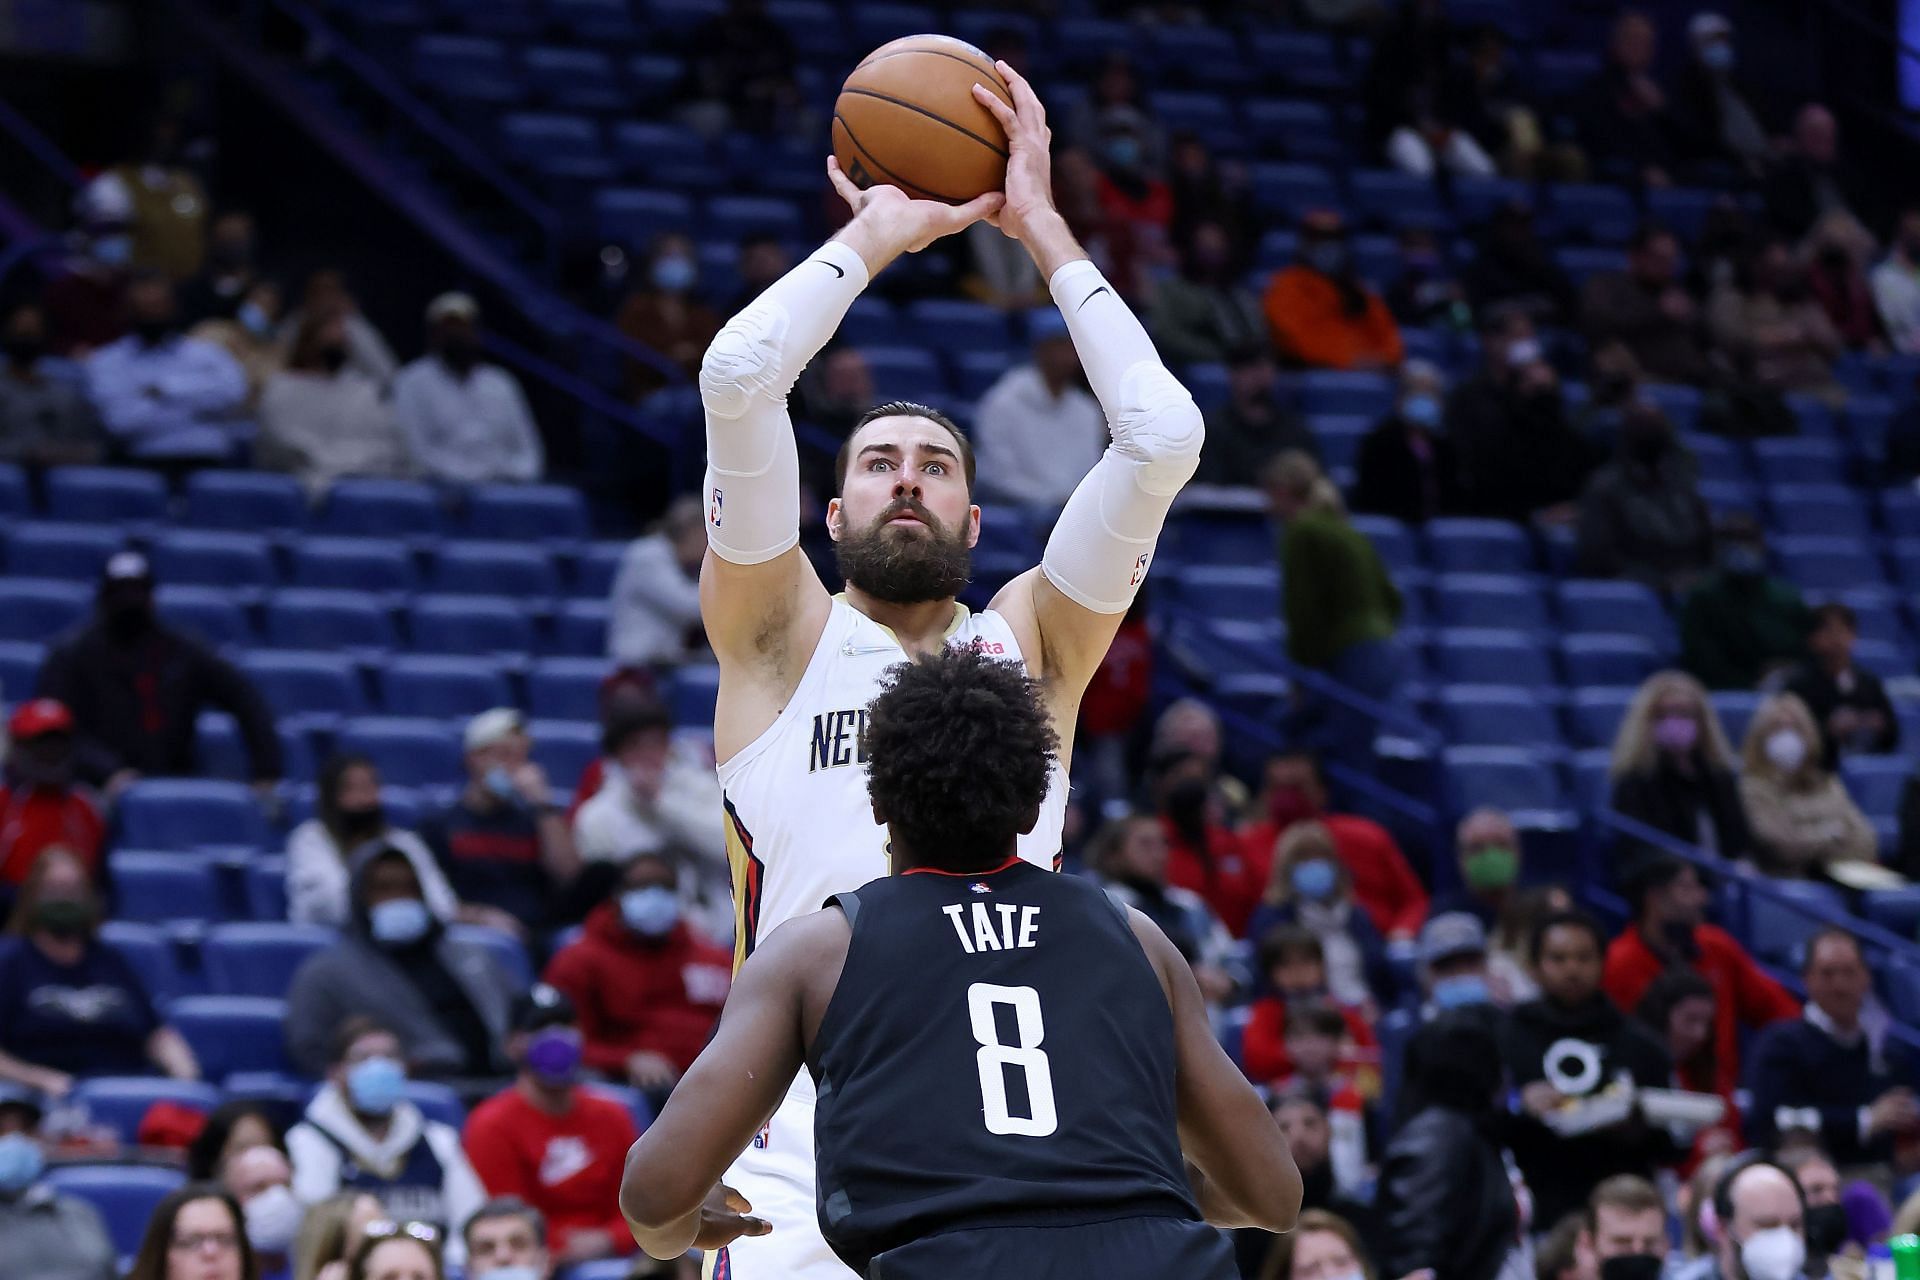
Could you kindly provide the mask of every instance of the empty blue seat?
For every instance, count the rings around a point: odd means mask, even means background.
[[[1526,632],[1475,628],[1449,628],[1439,631],[1433,645],[1435,669],[1441,679],[1451,683],[1512,686],[1538,688],[1557,685],[1558,680],[1549,655],[1536,637]]]
[[[510,103],[521,99],[521,78],[500,40],[483,37],[440,35],[423,35],[414,42],[412,62],[412,77],[446,97],[478,102]]]
[[[24,471],[18,465],[10,463],[0,463],[0,514],[11,517],[28,515],[32,508],[32,502]]]
[[[149,1220],[161,1200],[185,1183],[187,1175],[180,1169],[151,1165],[102,1165],[59,1165],[48,1170],[41,1183],[49,1191],[83,1200],[99,1213],[117,1255],[130,1258],[138,1251]]]
[[[230,589],[236,587],[269,588],[279,583],[268,538],[256,533],[186,529],[168,529],[157,536],[151,545],[150,558],[157,582],[164,584],[187,584]]]
[[[1189,565],[1168,582],[1181,606],[1196,613],[1218,618],[1261,619],[1276,617],[1280,608],[1280,582],[1278,573],[1271,565],[1264,567],[1198,563]]]
[[[117,919],[102,921],[98,940],[116,951],[129,963],[149,998],[158,1006],[190,992],[180,967],[172,940],[161,926],[151,922]]]
[[[526,948],[519,939],[498,929],[482,925],[456,923],[448,927],[448,936],[486,951],[511,981],[513,990],[522,991],[533,985],[535,976]]]
[[[243,922],[218,925],[209,930],[201,945],[202,962],[212,995],[284,997],[299,966],[314,954],[338,941],[339,932],[323,925],[276,922]]]
[[[254,920],[275,921],[285,920],[288,914],[287,889],[287,867],[285,857],[269,856],[249,860],[244,873],[243,891],[248,913]],[[411,826],[411,822],[403,822],[389,799],[389,794],[396,788],[382,788],[382,798],[390,821],[399,826]]]
[[[361,714],[367,707],[355,663],[343,655],[322,651],[288,651],[253,651],[242,656],[239,663],[278,717],[312,712],[333,715]]]
[[[48,514],[52,519],[110,524],[165,519],[169,499],[163,478],[155,472],[110,467],[66,466],[48,469],[45,484]]]
[[[948,394],[946,379],[938,362],[930,352],[917,347],[880,346],[863,349],[872,374],[877,398],[882,401],[901,399],[937,403]]]
[[[1538,585],[1529,578],[1498,574],[1442,573],[1433,583],[1438,620],[1445,626],[1532,629],[1546,629],[1550,624],[1545,597]]]
[[[1254,65],[1264,77],[1273,77],[1295,90],[1318,93],[1329,93],[1347,87],[1353,78],[1332,37],[1319,32],[1260,27],[1250,32],[1249,46]],[[1202,75],[1204,67],[1195,66],[1194,72]]]
[[[0,641],[0,699],[9,704],[16,704],[30,697],[36,685],[40,668],[44,660],[46,647],[41,644],[24,641]]]
[[[1386,568],[1393,574],[1420,567],[1421,557],[1415,535],[1404,523],[1392,517],[1373,515],[1356,515],[1351,518],[1352,526],[1367,536]]]
[[[120,798],[118,818],[124,840],[130,847],[181,851],[201,846],[262,847],[267,839],[266,821],[250,789],[240,783],[186,778],[148,778],[134,783]]]
[[[92,527],[87,525],[35,521],[18,523],[6,532],[8,575],[18,578],[54,580],[96,584],[109,557],[126,546],[126,537],[116,526]]]
[[[1513,202],[1532,203],[1532,185],[1520,179],[1498,178],[1455,177],[1452,186],[1453,206],[1459,221],[1465,226],[1472,227],[1484,222],[1503,206]]]
[[[643,33],[627,0],[547,0],[546,6],[548,14],[555,24],[576,38],[610,44],[626,44],[638,39]]]
[[[1505,687],[1473,685],[1447,685],[1439,691],[1438,704],[1443,732],[1448,741],[1459,745],[1523,747],[1538,750],[1560,750],[1566,745],[1560,723],[1551,706],[1539,698],[1537,691]]]
[[[442,531],[442,514],[439,499],[432,486],[423,482],[397,479],[345,477],[331,484],[318,524],[328,533],[361,538],[385,538],[436,534]]]
[[[700,163],[707,155],[707,145],[691,130],[678,125],[649,121],[622,121],[614,126],[611,135],[613,153],[624,166],[643,175],[653,167],[664,164],[679,167]],[[658,202],[657,215],[675,218],[674,229],[692,229],[691,204],[679,195],[672,203]],[[657,202],[637,199],[617,202],[615,206],[641,208]],[[671,193],[656,191],[635,191],[635,196],[663,196]]]
[[[1904,755],[1847,755],[1842,758],[1840,773],[1847,791],[1863,813],[1872,818],[1888,818],[1898,816],[1902,796],[1908,779],[1913,776],[1912,764]]]
[[[435,655],[400,655],[389,660],[379,675],[384,709],[389,715],[456,718],[470,717],[491,708],[511,704],[513,699],[509,684],[498,663],[484,658]]]
[[[1349,187],[1353,212],[1361,221],[1392,228],[1418,227],[1441,228],[1448,224],[1449,218],[1433,180],[1394,170],[1357,170],[1351,175]]]
[[[479,485],[468,491],[463,530],[469,538],[513,540],[578,539],[587,537],[590,531],[585,499],[577,489],[556,485],[502,485]]]
[[[599,716],[599,686],[613,668],[605,659],[563,657],[542,659],[533,663],[527,673],[528,709],[533,716],[545,719],[592,720]]]
[[[265,639],[269,645],[282,648],[315,649],[357,648],[375,650],[391,649],[397,642],[390,611],[353,591],[291,588],[277,592],[265,602]]]
[[[443,541],[435,555],[430,577],[433,591],[450,594],[510,596],[522,599],[559,594],[559,578],[551,556],[543,548],[485,540]]]
[[[1769,483],[1805,483],[1842,484],[1846,482],[1844,453],[1838,442],[1828,439],[1800,437],[1755,439],[1751,447],[1757,471],[1761,479]]]
[[[608,653],[607,631],[609,607],[604,600],[571,600],[563,603],[554,615],[550,651],[555,654],[573,656],[599,656]]]
[[[1861,894],[1861,914],[1868,920],[1902,936],[1910,939],[1920,936],[1920,886],[1910,886],[1905,888],[1871,891]]]
[[[1871,533],[1870,509],[1863,503],[1857,491],[1839,485],[1797,484],[1771,485],[1767,495],[1771,514],[1769,525],[1774,534],[1788,536],[1839,537],[1865,540]]]
[[[1617,186],[1605,184],[1558,184],[1547,187],[1550,197],[1549,210],[1554,228],[1559,234],[1609,245],[1624,245],[1632,236],[1640,220],[1639,212],[1626,192]]]
[[[1637,636],[1647,640],[1663,653],[1672,647],[1673,624],[1659,598],[1650,587],[1637,582],[1604,580],[1568,580],[1556,585],[1557,604],[1561,625],[1569,631],[1587,633],[1609,633]]]
[[[1723,888],[1723,898],[1744,893],[1745,942],[1761,958],[1787,964],[1798,958],[1798,952],[1812,936],[1827,926],[1829,917],[1846,915],[1845,899],[1835,887],[1811,881],[1767,878],[1763,882],[1743,877],[1737,890],[1732,882]],[[1730,913],[1737,923],[1740,913],[1737,909]]]
[[[643,249],[656,237],[667,232],[686,232],[695,225],[692,202],[687,196],[674,192],[625,188],[605,188],[595,194],[594,205],[597,231],[603,238],[637,249]],[[616,131],[616,144],[622,136]]]
[[[1330,370],[1311,370],[1297,374],[1297,395],[1300,411],[1311,417],[1326,414],[1349,415],[1377,418],[1392,409],[1396,394],[1392,379],[1383,373]]]
[[[1555,249],[1552,259],[1575,287],[1583,285],[1587,279],[1593,276],[1621,271],[1625,268],[1627,260],[1625,252],[1617,248],[1573,245],[1568,245]]]
[[[212,470],[195,472],[187,478],[185,490],[185,522],[193,526],[253,532],[298,529],[306,523],[307,503],[304,489],[290,476],[266,473]]]
[[[1327,144],[1331,141],[1336,152],[1339,145],[1336,120],[1327,105],[1315,101],[1254,99],[1242,104],[1243,127],[1257,149],[1266,154],[1312,159],[1331,158]]]
[[[1533,549],[1523,528],[1508,521],[1470,518],[1440,518],[1427,523],[1425,530],[1429,564],[1439,572],[1489,573],[1529,573],[1535,568]]]
[[[1653,219],[1675,230],[1684,243],[1693,243],[1702,229],[1717,193],[1709,190],[1693,188],[1655,187],[1646,191],[1648,215]]]
[[[1896,539],[1920,539],[1920,491],[1911,486],[1882,489],[1877,496],[1881,524],[1888,535]]]
[[[308,537],[295,543],[291,549],[291,582],[295,587],[336,589],[360,592],[409,592],[417,586],[413,560],[404,546],[392,541],[373,537]]]
[[[703,231],[738,239],[758,234],[774,235],[786,239],[797,238],[803,229],[803,219],[797,206],[784,198],[752,196],[717,196],[706,201],[701,224]]]
[[[135,1143],[141,1121],[149,1107],[164,1100],[206,1114],[225,1100],[220,1090],[204,1082],[176,1080],[157,1077],[129,1077],[97,1076],[79,1080],[70,1101],[85,1109],[89,1123],[108,1127],[124,1143],[131,1145]]]
[[[341,753],[364,755],[373,760],[384,782],[401,786],[442,786],[459,784],[466,777],[457,730],[445,722],[394,717],[363,717],[345,722],[336,742]]]
[[[225,909],[213,865],[203,856],[190,852],[181,844],[161,853],[126,849],[118,850],[107,859],[115,915],[123,919],[146,922],[173,920],[209,921],[223,918]]]
[[[574,566],[571,595],[603,600],[608,597],[630,544],[623,541],[603,541],[588,544],[581,549]]]
[[[838,56],[845,52],[845,35],[839,10],[841,6],[831,5],[822,0],[770,0],[765,12],[789,34],[801,54],[817,57]]]
[[[1676,430],[1682,432],[1692,432],[1697,425],[1702,403],[1702,395],[1698,388],[1680,384],[1653,383],[1640,387],[1639,396],[1662,411]]]
[[[1701,481],[1747,482],[1753,477],[1746,455],[1738,443],[1714,436],[1688,432],[1683,437],[1682,443],[1695,460]]]
[[[1886,572],[1878,556],[1867,546],[1853,539],[1825,537],[1783,538],[1774,540],[1773,549],[1781,572],[1804,590],[1819,589],[1833,591],[1880,586],[1887,582]]]
[[[926,345],[950,353],[973,350],[999,353],[1003,358],[1014,342],[1005,313],[982,303],[956,299],[927,299],[909,305],[906,310],[906,321]]]
[[[1529,748],[1467,746],[1447,747],[1441,754],[1448,792],[1455,808],[1463,812],[1476,807],[1489,806],[1502,809],[1516,816],[1566,809],[1566,799],[1555,769]]]
[[[1575,689],[1569,694],[1566,704],[1565,717],[1570,735],[1576,746],[1582,748],[1610,748],[1637,690],[1633,687],[1588,687]]]
[[[506,597],[478,595],[427,595],[416,598],[408,612],[408,626],[414,649],[425,652],[523,654],[534,648],[535,626],[524,605]]]
[[[1316,164],[1283,163],[1279,164],[1256,164],[1249,167],[1250,183],[1256,207],[1263,213],[1292,224],[1307,212],[1323,209],[1341,210],[1344,203],[1338,186],[1330,171]]]
[[[675,725],[689,727],[709,727],[713,722],[719,679],[718,666],[709,664],[683,667],[673,672],[667,691],[667,695]]]
[[[89,611],[95,592],[92,586],[76,582],[32,581],[0,579],[0,639],[45,643],[81,620]]]
[[[1660,653],[1649,640],[1638,636],[1603,633],[1563,635],[1559,642],[1562,671],[1568,684],[1574,686],[1636,685],[1662,665]]]
[[[1149,94],[1149,110],[1154,119],[1169,130],[1188,131],[1209,138],[1232,134],[1235,129],[1235,115],[1232,105],[1221,93],[1201,90],[1162,90]]]
[[[523,60],[528,83],[538,95],[557,106],[585,110],[618,109],[627,103],[611,58],[602,50],[537,46],[526,50]]]
[[[294,1069],[285,1051],[283,1039],[286,1010],[285,1000],[258,996],[209,995],[189,997],[175,1002],[168,1010],[168,1020],[189,1043],[206,1079],[219,1081],[236,1072],[274,1072],[291,1075]]]

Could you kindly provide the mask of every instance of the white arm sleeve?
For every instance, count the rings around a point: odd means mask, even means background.
[[[836,329],[869,278],[859,253],[838,242],[828,242],[795,267],[723,327],[706,352],[698,377],[705,417],[708,458],[704,496],[709,547],[721,558],[735,564],[752,565],[772,560],[797,544],[799,535],[799,459],[786,399],[799,375]]]
[[[1112,614],[1126,612],[1146,574],[1156,542],[1173,499],[1197,470],[1204,433],[1201,413],[1190,394],[1164,366],[1140,322],[1090,261],[1080,260],[1058,268],[1050,282],[1052,297],[1064,316],[1091,387],[1106,415],[1113,442],[1071,496],[1050,536],[1041,564],[1049,581],[1064,594],[1093,613]]]

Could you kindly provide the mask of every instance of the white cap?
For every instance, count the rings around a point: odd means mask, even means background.
[[[1704,12],[1694,15],[1688,29],[1690,41],[1697,46],[1716,38],[1731,37],[1732,27],[1730,21],[1723,15],[1712,12]]]
[[[463,292],[451,291],[436,296],[429,304],[426,311],[426,318],[430,323],[449,318],[459,317],[471,321],[477,321],[479,314],[478,304],[472,296]]]
[[[464,750],[469,753],[492,746],[524,728],[525,720],[520,712],[512,708],[495,708],[481,713],[470,720],[464,731]]]

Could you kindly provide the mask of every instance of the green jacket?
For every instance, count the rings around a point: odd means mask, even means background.
[[[1679,615],[1682,666],[1711,689],[1752,690],[1773,665],[1804,660],[1812,616],[1793,583],[1770,576],[1747,580],[1716,570],[1685,597]]]
[[[1279,543],[1283,579],[1283,609],[1289,656],[1301,665],[1326,669],[1343,650],[1359,643],[1390,638],[1395,632],[1403,610],[1402,598],[1370,541],[1341,515],[1325,512],[1301,513],[1288,523]]]

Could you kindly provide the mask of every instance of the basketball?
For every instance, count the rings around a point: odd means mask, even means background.
[[[1003,186],[1008,155],[1008,140],[998,120],[972,96],[972,85],[980,83],[1012,106],[1011,93],[987,55],[966,41],[930,34],[899,38],[880,47],[859,63],[845,82],[836,103],[832,128],[833,149],[840,168],[858,186],[895,185],[911,196],[959,204]]]

